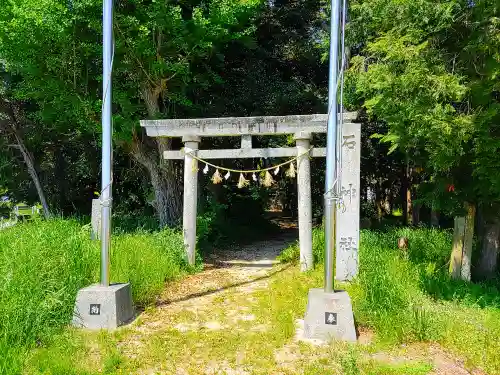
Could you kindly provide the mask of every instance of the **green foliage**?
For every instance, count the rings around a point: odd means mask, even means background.
[[[111,374],[145,372],[154,367],[174,371],[183,368],[189,373],[196,373],[216,363],[229,363],[234,367],[243,356],[245,369],[264,374],[283,371],[284,365],[293,372],[308,374],[359,374],[386,375],[427,374],[432,368],[431,359],[441,360],[441,350],[436,357],[427,351],[438,344],[450,357],[464,359],[466,369],[480,368],[485,373],[497,374],[500,367],[498,336],[500,332],[500,309],[494,305],[484,306],[459,299],[451,301],[428,293],[422,278],[432,278],[437,271],[428,270],[426,265],[434,263],[441,246],[449,246],[449,232],[435,233],[428,230],[415,230],[404,233],[416,244],[413,250],[427,254],[412,261],[409,255],[402,254],[394,241],[400,233],[395,230],[386,232],[364,231],[361,253],[362,279],[345,285],[339,284],[337,288],[346,287],[354,303],[354,314],[361,332],[374,332],[372,344],[353,346],[339,342],[320,347],[301,343],[290,348],[290,344],[296,334],[297,320],[303,318],[307,303],[308,289],[322,287],[324,270],[320,267],[308,273],[299,272],[299,267],[282,267],[275,269],[265,289],[229,288],[214,296],[201,314],[191,311],[170,311],[167,319],[163,319],[151,309],[132,328],[100,333],[77,330],[66,330],[52,338],[48,344],[31,352],[25,371],[31,374],[94,374],[105,369]],[[201,327],[214,320],[227,330],[195,329],[181,332],[174,326],[191,325]],[[374,300],[363,304],[365,294],[388,296],[380,307]],[[208,289],[213,290],[235,283],[229,276],[218,281]],[[142,330],[141,325],[153,322],[160,324],[154,332]],[[425,240],[427,236],[432,236],[436,248],[427,250]],[[369,263],[374,261],[379,275],[374,272],[366,273]],[[140,356],[128,356],[129,350],[136,349],[142,347]],[[429,344],[405,345],[400,344],[429,339]],[[235,319],[235,311],[240,315],[252,316],[251,320]],[[493,290],[483,290],[481,296],[494,295]],[[463,290],[474,286],[464,283]],[[197,356],[185,355],[196,351]],[[377,258],[379,252],[383,253],[383,257]],[[403,329],[408,335],[399,334]]]
[[[213,188],[219,191],[213,195],[218,195],[218,201],[208,192],[201,208],[201,213],[197,218],[197,236],[198,246],[202,252],[206,252],[216,247],[223,247],[228,245],[241,244],[255,240],[255,238],[263,238],[277,232],[279,228],[267,218],[264,211],[266,200],[260,192],[261,187],[250,187],[242,191],[233,186],[222,186]]]
[[[423,273],[428,277],[433,277],[433,272],[446,271],[443,267],[448,260],[451,243],[451,236],[450,232],[431,229],[396,229],[384,232],[362,230],[360,253],[360,265],[359,274],[353,287],[354,299],[356,304],[357,318],[361,324],[375,327],[380,334],[399,341],[426,340],[436,338],[435,318],[428,314],[424,296],[425,291],[420,281]],[[316,264],[323,262],[324,244],[324,231],[317,227],[313,232],[313,246]],[[299,256],[298,244],[285,249],[278,259],[283,262],[298,262]],[[409,238],[409,248],[407,254],[403,254],[397,247],[397,239],[403,236]],[[426,272],[432,270],[430,275]]]
[[[3,318],[0,324],[0,373],[11,374],[16,372],[16,366],[20,365],[23,352],[34,345],[41,345],[71,320],[76,292],[82,287],[97,281],[99,265],[99,250],[98,243],[90,240],[88,229],[71,220],[56,219],[49,221],[39,221],[20,225],[0,231],[0,312]],[[153,303],[164,287],[165,282],[174,278],[189,270],[183,255],[182,236],[171,229],[151,234],[143,232],[115,236],[112,243],[111,266],[111,279],[115,282],[131,282],[134,301],[139,307]]]
[[[132,286],[132,295],[134,303],[140,306],[151,304],[165,287],[165,283],[180,275],[189,269],[185,255],[182,236],[176,231],[169,228],[157,233],[140,232],[116,236],[112,244],[111,263],[111,275],[114,281],[129,281]]]
[[[386,231],[362,230],[359,253],[360,259],[359,276],[348,285],[337,284],[336,288],[346,287],[353,301],[354,313],[358,325],[371,328],[376,332],[378,341],[389,345],[422,341],[438,342],[447,348],[464,357],[470,363],[492,373],[498,372],[500,363],[497,357],[500,314],[500,290],[493,284],[475,284],[468,282],[451,280],[447,271],[452,234],[448,231],[420,228],[393,228]],[[322,266],[310,273],[297,275],[278,286],[283,289],[304,288],[304,294],[308,287],[320,287],[323,281]],[[369,374],[412,373],[414,366],[389,368],[380,364],[366,367]],[[294,253],[288,248],[282,255],[282,260],[298,261],[298,250]],[[404,236],[410,240],[407,252],[400,250],[397,245],[397,239]],[[345,358],[344,366],[355,372],[354,359]],[[423,364],[414,368],[415,374],[424,373],[429,365]]]
[[[325,236],[323,228],[315,228],[312,233],[313,237],[313,250],[314,264],[316,265],[324,263],[325,241]],[[300,259],[300,252],[299,241],[289,246],[281,252],[277,259],[283,263],[288,263],[297,264]]]
[[[9,200],[5,201],[1,200],[3,201],[0,201],[0,220],[4,219],[4,218],[8,219],[11,215],[12,209],[12,202]],[[3,196],[3,193],[0,193],[0,197]]]
[[[375,327],[380,333],[398,341],[408,341],[417,340],[422,337],[423,332],[432,332],[431,322],[420,319],[421,315],[414,313],[425,308],[423,294],[415,280],[419,280],[419,272],[409,261],[397,255],[397,238],[392,243],[393,232],[388,236],[380,233],[364,231],[362,236],[360,250],[360,266],[355,297],[357,313],[357,319],[364,324]]]
[[[150,214],[153,192],[149,186],[151,165],[157,163],[161,152],[155,141],[146,137],[139,126],[139,119],[156,118],[205,117],[307,113],[324,111],[324,81],[327,66],[319,64],[319,53],[308,36],[311,30],[320,26],[316,2],[274,2],[272,6],[260,0],[231,1],[223,0],[170,2],[134,0],[115,4],[114,30],[113,113],[115,150],[114,165],[115,207],[126,213]],[[58,0],[44,0],[42,6],[38,1],[25,0],[6,4],[0,11],[0,22],[3,31],[0,37],[0,70],[4,71],[9,100],[21,103],[26,120],[21,124],[28,148],[32,153],[52,210],[66,214],[87,214],[90,210],[89,200],[99,188],[99,152],[100,112],[102,88],[101,2],[94,0],[62,2]],[[2,143],[1,151],[7,162],[4,172],[9,187],[16,199],[34,203],[37,199],[22,162],[12,169],[8,165],[17,154]],[[233,140],[207,140],[211,146],[234,145]],[[293,191],[287,194],[288,200],[296,200]],[[175,140],[172,147],[180,147]]]
[[[227,205],[219,203],[211,199],[210,198],[204,213],[201,215],[197,216],[197,238],[198,246],[203,249],[213,245],[220,244],[224,236],[223,230],[228,228],[229,225],[225,219],[224,213],[227,208]]]
[[[343,374],[348,375],[360,375],[361,373],[358,366],[358,359],[355,351],[356,350],[351,347],[344,357],[341,359],[341,363]]]
[[[391,364],[379,362],[372,362],[366,366],[366,371],[365,369],[367,375],[425,375],[429,374],[433,367],[431,364],[425,363],[413,363]]]
[[[371,118],[388,126],[386,133],[376,135],[380,140],[391,144],[389,151],[402,150],[409,156],[410,165],[423,167],[426,184],[423,201],[442,210],[459,214],[464,200],[482,202],[488,205],[500,199],[500,186],[495,169],[500,165],[497,157],[500,140],[498,136],[498,121],[500,114],[497,77],[500,70],[498,55],[500,32],[498,20],[498,6],[487,0],[471,2],[463,0],[447,0],[431,2],[425,0],[405,1],[356,0],[350,5],[351,19],[348,29],[349,45],[356,46],[347,79],[349,99],[352,104],[364,107]],[[454,194],[441,194],[447,184],[454,184]]]

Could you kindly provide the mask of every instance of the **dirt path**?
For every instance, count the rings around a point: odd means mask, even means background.
[[[253,244],[240,247],[234,247],[213,253],[208,258],[203,272],[189,276],[169,285],[160,298],[154,311],[145,312],[141,320],[145,322],[142,326],[146,328],[150,326],[157,327],[165,322],[165,317],[183,311],[192,311],[201,312],[210,309],[212,303],[215,298],[220,298],[223,294],[251,295],[253,291],[265,289],[268,285],[269,278],[289,266],[279,264],[276,259],[282,250],[297,240],[295,231],[287,231],[274,239],[262,241]],[[245,306],[235,306],[235,311],[231,314],[236,315]],[[212,326],[219,326],[215,322]]]

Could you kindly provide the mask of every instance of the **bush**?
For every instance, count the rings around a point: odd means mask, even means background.
[[[197,239],[198,247],[203,251],[208,252],[216,247],[222,247],[235,244],[241,245],[246,242],[251,242],[258,238],[275,233],[279,228],[277,225],[269,221],[265,216],[258,197],[249,196],[244,194],[234,194],[228,196],[225,203],[219,203],[213,197],[209,197],[205,203],[203,211],[197,218]]]
[[[90,239],[88,227],[83,227],[74,220],[55,219],[24,224],[0,231],[0,323],[0,373],[11,374],[20,372],[22,353],[34,345],[40,345],[56,331],[70,322],[77,291],[82,287],[98,281],[99,265],[99,243]],[[137,305],[144,305],[152,302],[163,288],[164,282],[177,276],[188,269],[183,254],[182,235],[169,229],[161,232],[149,234],[142,232],[134,234],[126,234],[113,237],[111,260],[111,278],[113,282],[131,282],[134,300]]]

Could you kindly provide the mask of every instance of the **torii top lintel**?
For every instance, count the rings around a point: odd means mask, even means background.
[[[311,115],[269,116],[249,117],[204,118],[198,119],[174,119],[152,120],[141,120],[140,125],[145,128],[148,136],[157,137],[173,137],[196,136],[210,137],[221,136],[258,135],[293,134],[300,132],[315,133],[326,133],[328,114],[313,114]],[[344,112],[343,116],[344,122],[354,122],[357,117],[357,112]]]

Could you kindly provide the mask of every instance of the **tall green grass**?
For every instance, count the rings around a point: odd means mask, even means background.
[[[395,340],[399,342],[416,341],[424,341],[436,339],[439,331],[435,325],[439,323],[429,315],[425,291],[422,287],[422,274],[429,270],[437,273],[446,263],[451,247],[451,238],[448,232],[429,229],[404,229],[392,229],[387,232],[363,231],[361,237],[359,274],[352,288],[353,299],[356,307],[357,319],[361,324],[376,328],[382,338]],[[397,248],[397,239],[404,236],[408,238],[409,246],[407,252]]]
[[[324,259],[325,239],[325,234],[323,228],[314,228],[312,233],[313,241],[313,254],[314,264],[318,265],[323,263]],[[290,263],[295,264],[299,262],[300,257],[300,253],[299,242],[297,242],[284,249],[277,259],[283,263]]]
[[[359,274],[352,283],[338,285],[347,289],[353,301],[355,317],[358,325],[372,328],[381,342],[388,344],[396,344],[414,342],[438,342],[445,347],[461,356],[473,367],[482,367],[487,373],[500,374],[500,293],[498,284],[493,283],[487,284],[452,280],[448,273],[448,263],[451,250],[451,231],[422,228],[393,228],[386,231],[362,230],[359,253]],[[321,260],[324,244],[323,231],[318,227],[313,234],[315,258]],[[298,260],[298,247],[294,245],[284,251],[281,256],[281,261],[294,262]],[[409,246],[406,251],[400,250],[396,244],[399,237],[408,237]],[[306,277],[322,279],[321,264],[318,269]]]
[[[90,240],[88,228],[84,227],[72,220],[55,219],[18,225],[0,232],[0,374],[18,374],[22,369],[23,354],[33,346],[42,345],[56,331],[70,322],[77,290],[82,287],[98,281],[99,263],[99,243]],[[140,232],[132,234],[121,234],[113,238],[111,258],[111,278],[113,282],[131,282],[134,301],[139,307],[153,302],[163,288],[165,281],[176,277],[189,269],[183,255],[182,236],[171,229],[155,233]]]

